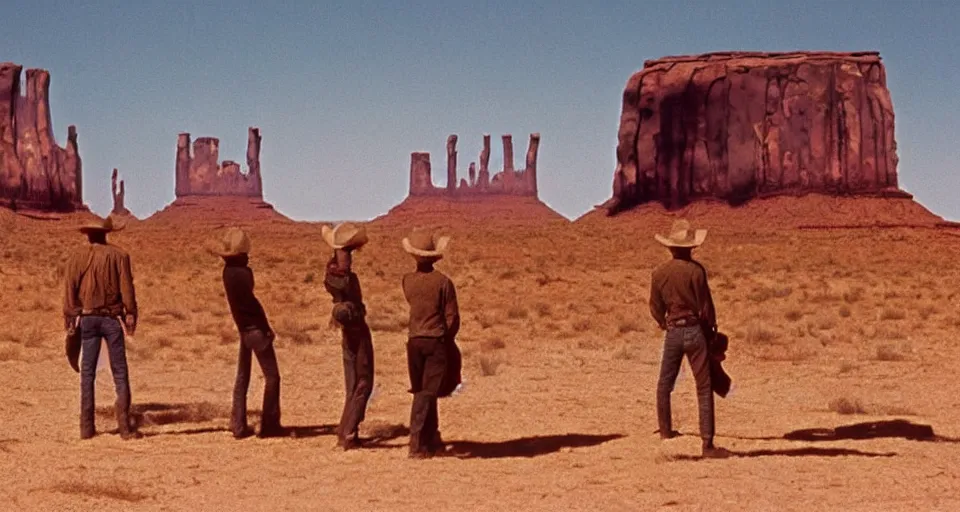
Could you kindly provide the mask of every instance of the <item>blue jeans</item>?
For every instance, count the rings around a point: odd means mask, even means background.
[[[111,370],[116,390],[116,406],[117,417],[127,419],[131,402],[131,398],[126,357],[123,328],[118,318],[101,316],[85,316],[80,319],[80,327],[82,346],[80,374],[81,378],[81,433],[93,433],[95,422],[95,389],[96,369],[101,347],[101,339],[105,339],[108,351]]]
[[[658,421],[661,435],[672,433],[671,395],[681,367],[683,356],[687,356],[695,381],[698,400],[700,434],[703,441],[713,441],[715,425],[713,392],[711,384],[709,354],[705,336],[699,326],[669,328],[666,333],[657,392],[657,405]]]

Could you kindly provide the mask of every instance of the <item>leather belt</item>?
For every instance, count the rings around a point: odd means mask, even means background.
[[[682,318],[672,319],[667,321],[667,327],[686,327],[699,325],[699,320],[695,317],[684,317]]]
[[[118,315],[107,308],[97,308],[99,309],[87,310],[85,309],[81,311],[80,316],[103,316],[107,317],[118,316]]]

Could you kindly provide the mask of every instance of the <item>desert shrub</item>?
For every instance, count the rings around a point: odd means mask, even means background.
[[[479,363],[482,376],[491,376],[496,375],[497,371],[501,364],[500,360],[492,357],[484,356],[479,357]]]
[[[901,309],[895,308],[891,308],[887,307],[882,310],[880,314],[880,319],[885,321],[892,320],[902,320],[906,318],[906,313]]]
[[[866,412],[860,401],[856,399],[849,399],[845,397],[841,397],[830,401],[828,405],[828,409],[839,414],[844,415],[865,414]]]

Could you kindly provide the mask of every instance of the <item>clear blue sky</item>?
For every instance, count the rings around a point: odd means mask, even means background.
[[[935,213],[958,220],[960,212],[960,1],[802,2],[645,2],[640,0],[582,3],[565,1],[325,2],[203,2],[171,1],[61,2],[13,0],[0,15],[0,60],[51,70],[51,106],[57,139],[63,144],[68,124],[77,124],[85,177],[85,201],[101,215],[110,211],[109,175],[116,166],[127,181],[128,207],[143,218],[173,200],[175,147],[178,132],[221,138],[221,158],[244,162],[247,126],[260,126],[263,137],[262,162],[265,198],[288,216],[302,220],[368,219],[383,213],[406,196],[410,151],[431,151],[435,184],[445,183],[445,136],[458,133],[462,176],[479,151],[482,132],[494,134],[491,168],[500,169],[499,134],[513,132],[519,168],[529,132],[541,132],[540,187],[542,199],[567,217],[576,217],[610,196],[622,87],[645,60],[666,55],[726,50],[879,50],[885,62],[895,109],[901,184]]]

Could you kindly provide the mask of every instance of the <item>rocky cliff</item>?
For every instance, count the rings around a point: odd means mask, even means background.
[[[738,204],[757,197],[821,192],[832,195],[877,195],[910,196],[898,189],[894,113],[883,64],[877,52],[841,53],[819,52],[770,53],[743,52],[671,57],[645,62],[643,69],[629,78],[624,91],[619,129],[613,198],[603,205],[611,213],[642,203],[657,201],[672,209],[702,198],[715,198]]]
[[[219,139],[210,137],[202,137],[193,141],[191,153],[191,141],[189,133],[181,133],[178,138],[176,162],[176,178],[175,193],[177,198],[192,196],[234,196],[262,198],[262,182],[259,158],[261,139],[259,128],[250,127],[248,131],[248,141],[246,158],[247,172],[243,173],[238,163],[228,160],[219,162]]]
[[[512,137],[509,133],[502,136],[503,152],[503,169],[491,177],[488,166],[491,152],[489,134],[483,135],[482,146],[479,156],[479,172],[476,162],[470,162],[468,169],[469,180],[460,178],[458,182],[457,153],[458,135],[450,135],[447,140],[447,177],[446,186],[442,188],[433,186],[430,154],[426,152],[415,152],[411,154],[409,195],[413,197],[428,196],[471,197],[489,195],[513,195],[538,197],[537,176],[537,160],[540,138],[539,133],[532,133],[530,137],[524,170],[518,171],[514,170],[514,161]]]
[[[0,66],[0,204],[16,208],[65,211],[83,209],[81,161],[77,145],[77,133],[74,126],[69,126],[66,148],[58,147],[52,128],[49,100],[50,73],[41,69],[26,70],[25,90],[21,91],[21,78],[22,66],[3,62]]]

